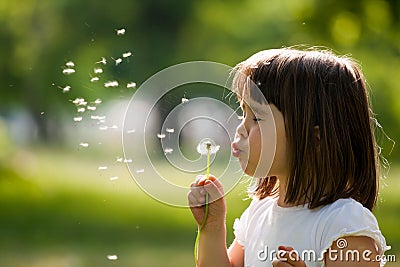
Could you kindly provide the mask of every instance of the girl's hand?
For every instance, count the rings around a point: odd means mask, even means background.
[[[195,182],[190,185],[190,190],[188,194],[188,200],[191,211],[199,227],[201,226],[205,213],[206,194],[208,194],[209,212],[204,226],[203,231],[212,230],[222,230],[225,226],[225,222],[226,208],[223,189],[222,185],[214,176],[210,175],[208,180],[206,180],[206,177],[201,175],[197,177]]]
[[[279,245],[277,254],[277,258],[273,260],[272,265],[275,267],[293,267],[291,266],[298,267],[306,267],[306,266],[305,262],[301,259],[292,247],[280,246]]]

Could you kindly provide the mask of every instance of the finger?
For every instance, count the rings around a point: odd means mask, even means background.
[[[201,180],[205,180],[205,176],[203,175],[197,175],[195,181],[196,185],[199,185],[199,183]]]
[[[216,180],[214,181],[206,181],[204,187],[205,191],[206,190],[210,197],[209,200],[211,202],[215,201],[223,197],[224,193],[223,192],[222,185]],[[217,186],[220,185],[221,185],[221,187]]]
[[[294,250],[294,248],[290,246],[278,246],[278,250],[290,251]]]
[[[191,187],[190,192],[194,197],[200,201],[203,201],[201,200],[205,199],[206,191],[204,188],[205,187],[199,187],[195,186],[197,187]]]
[[[188,199],[189,205],[190,207],[194,207],[198,208],[204,205],[205,203],[205,198],[204,196],[201,200],[201,197],[200,199],[195,196],[192,192],[189,192],[188,195]]]
[[[216,177],[211,174],[210,174],[208,178],[208,179],[207,178],[205,175],[200,175],[196,177],[200,177],[200,180],[198,181],[198,185],[203,186],[207,180],[209,180],[214,181],[218,180],[217,179]]]
[[[277,259],[274,259],[272,262],[272,266],[277,267],[292,267],[294,266],[285,261]]]
[[[291,247],[279,246],[278,249],[277,258],[282,261],[284,261],[292,265],[293,266],[304,266],[305,264],[300,258],[296,250],[295,250]]]

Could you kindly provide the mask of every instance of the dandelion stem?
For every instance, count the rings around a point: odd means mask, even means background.
[[[205,200],[205,211],[201,226],[200,227],[198,231],[197,236],[195,242],[194,251],[194,255],[196,266],[198,266],[198,245],[200,237],[201,232],[204,227],[206,221],[208,216],[209,208],[209,195],[206,191]],[[207,150],[207,157],[206,176],[206,180],[209,180],[210,172],[210,160],[211,144],[209,143],[208,142],[206,146]]]

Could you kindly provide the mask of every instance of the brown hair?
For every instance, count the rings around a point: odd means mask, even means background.
[[[371,211],[376,202],[379,185],[379,161],[374,133],[374,118],[369,104],[367,87],[362,73],[356,63],[349,58],[336,56],[331,51],[301,50],[287,48],[262,51],[237,65],[232,87],[235,92],[245,90],[249,79],[258,86],[268,103],[275,105],[283,114],[289,151],[289,175],[287,183],[285,202],[293,204],[308,203],[310,209],[331,203],[342,198],[353,198]],[[256,181],[252,194],[260,199],[277,194],[278,181],[277,177],[267,177]],[[250,91],[250,95],[254,100],[263,103],[258,94]],[[316,137],[315,125],[319,127],[319,138]]]

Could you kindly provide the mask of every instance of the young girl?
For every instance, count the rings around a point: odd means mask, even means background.
[[[384,264],[383,255],[388,248],[371,211],[376,203],[379,184],[379,160],[374,135],[373,114],[369,106],[368,95],[364,77],[355,63],[347,58],[337,56],[327,51],[303,51],[289,48],[263,51],[255,54],[245,61],[237,65],[232,88],[237,93],[243,112],[243,119],[237,130],[232,147],[233,155],[237,157],[244,172],[256,180],[250,189],[251,203],[234,225],[235,240],[227,251],[226,245],[225,204],[222,186],[214,176],[207,180],[202,176],[192,183],[188,198],[192,213],[200,228],[205,212],[206,193],[209,197],[209,210],[198,244],[198,266],[210,267],[297,266],[324,266],[328,267],[343,266],[377,267]]]

